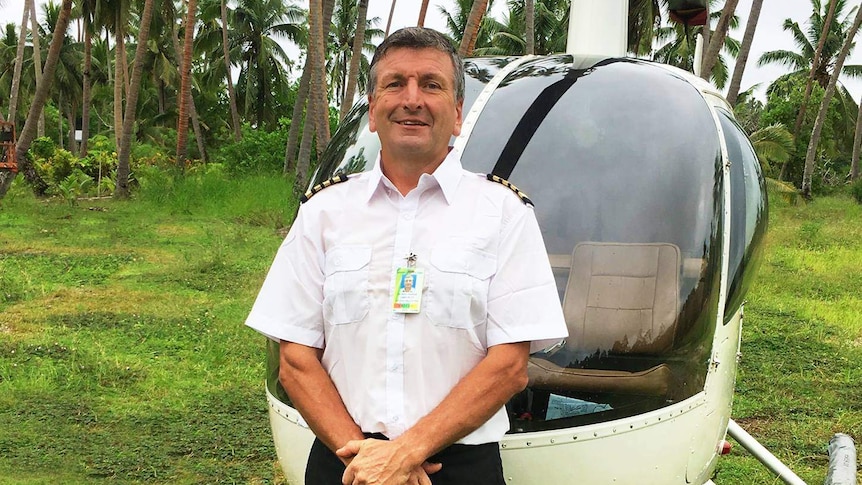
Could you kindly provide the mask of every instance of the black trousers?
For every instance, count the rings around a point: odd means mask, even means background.
[[[505,485],[500,454],[497,442],[478,445],[453,444],[427,460],[430,462],[443,464],[442,470],[429,476],[434,485]],[[305,485],[340,485],[345,466],[336,455],[319,440],[315,438],[308,460],[305,477]],[[381,435],[372,435],[374,439],[387,439]]]

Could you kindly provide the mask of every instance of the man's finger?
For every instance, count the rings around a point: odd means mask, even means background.
[[[349,458],[355,456],[359,451],[364,440],[351,440],[342,447],[335,452],[338,457],[343,458]]]
[[[430,475],[438,472],[442,469],[443,465],[440,463],[434,463],[426,461],[421,466],[427,475]]]
[[[354,481],[355,474],[352,468],[348,465],[345,470],[342,476],[342,485],[352,485]]]

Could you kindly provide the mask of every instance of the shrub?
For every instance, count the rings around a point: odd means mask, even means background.
[[[276,174],[281,173],[283,167],[285,147],[287,138],[287,130],[282,126],[278,131],[270,132],[244,125],[242,141],[228,144],[213,154],[213,161],[223,163],[226,170],[232,174]]]

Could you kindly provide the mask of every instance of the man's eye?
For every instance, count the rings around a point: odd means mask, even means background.
[[[426,87],[430,89],[440,89],[441,87],[441,85],[437,83],[433,82],[430,82],[426,84]]]

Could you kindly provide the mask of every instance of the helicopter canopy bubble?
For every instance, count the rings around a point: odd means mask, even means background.
[[[741,187],[732,202],[745,206],[741,222],[732,218],[739,233],[732,254],[731,300],[738,310],[748,283],[743,271],[753,266],[765,223],[765,194],[757,161],[744,135],[727,112],[716,117],[701,92],[682,75],[660,65],[632,59],[575,60],[569,55],[524,59],[501,80],[482,109],[464,146],[462,160],[465,169],[480,173],[494,173],[508,179],[531,197],[553,268],[570,335],[563,344],[530,357],[528,388],[507,403],[513,433],[565,428],[616,419],[657,409],[685,399],[703,390],[715,326],[718,322],[724,205],[723,166],[720,126],[732,152],[745,159],[731,185]],[[367,103],[359,102],[345,119],[326,150],[312,185],[338,173],[354,173],[370,169],[379,151],[378,137],[367,129]],[[518,58],[468,58],[464,117],[475,116],[469,108],[497,73]],[[268,385],[274,397],[289,402],[277,381],[278,344],[269,348]]]

